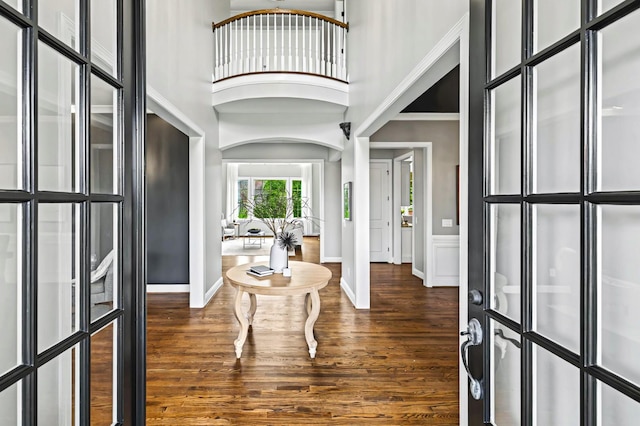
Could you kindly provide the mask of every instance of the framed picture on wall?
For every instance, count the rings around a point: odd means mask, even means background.
[[[352,194],[351,196],[352,188],[352,182],[345,182],[343,188],[343,218],[346,220],[352,220]]]

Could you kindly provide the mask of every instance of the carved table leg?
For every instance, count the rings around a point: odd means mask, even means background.
[[[310,357],[315,358],[317,346],[317,342],[314,337],[313,332],[313,328],[320,312],[320,300],[318,290],[314,288],[307,296],[306,300],[307,310],[309,314],[305,324],[305,335],[309,350]],[[309,301],[311,306],[309,312]]]
[[[247,336],[249,323],[247,319],[243,314],[241,304],[244,291],[240,289],[238,289],[236,294],[234,308],[234,313],[240,325],[240,331],[238,337],[234,343],[237,360],[241,358],[242,348],[246,340]]]
[[[305,304],[307,315],[309,315],[311,311],[312,304],[311,303],[311,298],[310,293],[307,293],[305,296]]]
[[[252,293],[249,293],[250,299],[250,306],[249,310],[246,315],[248,322],[249,327],[252,327],[253,320],[255,313],[257,309],[257,304],[256,295]]]

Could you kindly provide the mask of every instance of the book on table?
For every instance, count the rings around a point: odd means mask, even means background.
[[[274,271],[273,269],[267,266],[263,265],[256,265],[251,267],[246,271],[252,275],[259,276],[266,276],[271,275],[275,272]]]

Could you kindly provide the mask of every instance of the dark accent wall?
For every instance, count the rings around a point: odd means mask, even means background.
[[[402,111],[404,113],[426,113],[430,112],[437,113],[454,113],[459,112],[459,65],[454,68]]]
[[[149,284],[189,284],[189,279],[189,164],[189,140],[187,136],[157,116],[149,113],[147,121],[146,168],[147,196],[147,275]]]

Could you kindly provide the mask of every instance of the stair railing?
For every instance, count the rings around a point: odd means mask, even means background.
[[[297,73],[317,75],[346,82],[348,77],[346,59],[348,24],[336,20],[316,13],[297,10],[279,9],[253,11],[237,15],[218,23],[212,23],[214,38],[214,82],[236,76],[261,73]]]

